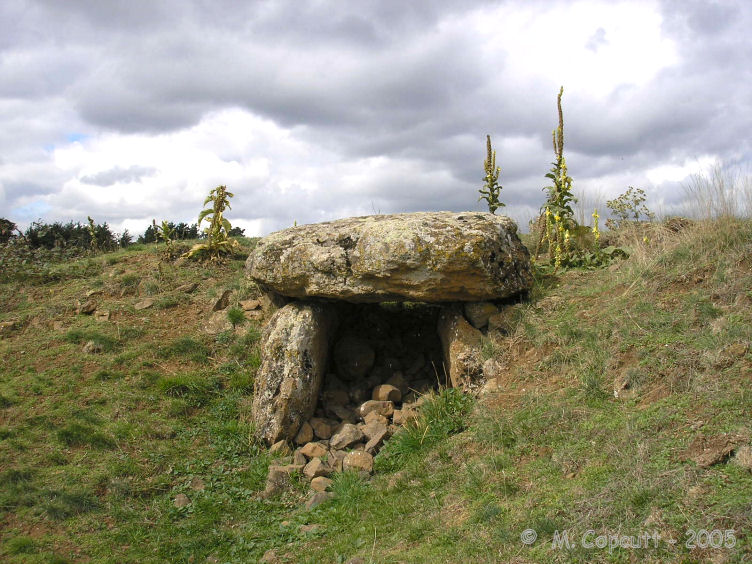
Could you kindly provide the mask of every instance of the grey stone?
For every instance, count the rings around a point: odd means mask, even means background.
[[[533,279],[528,252],[517,236],[517,226],[510,218],[482,212],[421,212],[351,218],[318,224],[298,226],[274,233],[262,239],[251,253],[246,263],[247,274],[264,290],[296,298],[315,297],[339,299],[354,302],[373,302],[399,300],[432,301],[479,301],[502,298],[519,293],[531,287]]]
[[[264,332],[261,346],[264,356],[256,377],[252,414],[258,436],[270,444],[282,439],[293,440],[301,427],[314,413],[327,362],[329,337],[336,325],[336,315],[321,305],[290,303],[273,315]]]

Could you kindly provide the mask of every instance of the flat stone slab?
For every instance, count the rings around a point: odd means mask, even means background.
[[[359,217],[294,227],[271,234],[260,241],[246,262],[247,273],[263,290],[294,298],[318,297],[360,303],[390,301],[415,301],[432,302],[493,300],[508,297],[530,288],[533,280],[529,254],[517,235],[517,226],[511,218],[482,212],[421,212]]]

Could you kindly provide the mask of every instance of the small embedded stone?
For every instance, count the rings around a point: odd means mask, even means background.
[[[374,412],[385,417],[391,417],[394,411],[394,404],[390,401],[369,400],[365,402],[360,406],[359,413],[362,419],[363,418],[370,413]]]
[[[256,310],[261,308],[261,302],[255,298],[250,300],[241,301],[240,304],[241,308],[245,311],[251,311]]]
[[[79,314],[84,314],[89,315],[93,313],[97,308],[97,304],[95,300],[89,299],[83,304],[79,304],[77,308]]]
[[[329,492],[317,492],[306,501],[305,506],[306,509],[311,509],[333,498],[335,493]]]
[[[155,302],[156,301],[152,298],[147,298],[138,302],[134,305],[134,309],[139,310],[147,309],[148,308],[152,307]]]
[[[213,312],[220,311],[226,309],[229,305],[229,301],[232,290],[228,290],[230,289],[224,291],[222,295],[215,303],[212,309]]]
[[[331,423],[326,420],[322,418],[312,418],[308,421],[313,430],[314,434],[317,438],[326,440],[330,438],[333,432]]]
[[[315,456],[303,469],[303,473],[309,480],[319,476],[327,476],[331,474],[332,470],[330,466],[319,458]]]
[[[306,444],[313,440],[313,430],[310,424],[306,420],[301,426],[299,430],[294,439],[295,444],[300,445]]]
[[[187,495],[181,493],[176,496],[173,502],[174,506],[178,508],[182,508],[190,505],[191,501]]]
[[[271,446],[269,450],[271,454],[273,454],[281,456],[285,456],[290,455],[291,451],[289,446],[285,440],[280,440],[275,443]]]
[[[100,310],[95,312],[94,316],[96,321],[100,322],[104,322],[109,321],[111,315],[109,310]]]
[[[320,444],[315,442],[309,442],[299,449],[299,453],[300,452],[309,459],[316,457],[323,457],[327,454],[327,450]]]
[[[198,287],[198,283],[194,282],[193,283],[189,283],[183,284],[179,286],[175,289],[176,292],[189,293],[191,293],[195,291]]]

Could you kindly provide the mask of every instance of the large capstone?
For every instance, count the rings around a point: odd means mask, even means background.
[[[252,414],[257,434],[269,444],[282,440],[292,440],[298,432],[301,425],[313,415],[327,365],[329,341],[336,326],[336,314],[332,309],[316,304],[290,303],[277,311],[269,321],[262,338],[263,360],[256,376]]]
[[[533,281],[528,252],[517,235],[517,226],[511,218],[478,212],[422,212],[402,214],[366,216],[295,227],[274,233],[262,239],[246,261],[247,274],[264,290],[295,298],[326,298],[359,303],[408,300],[430,302],[497,300],[517,294],[530,288]]]

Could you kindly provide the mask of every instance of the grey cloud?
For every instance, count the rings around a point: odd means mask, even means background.
[[[148,167],[132,166],[126,169],[117,167],[91,175],[85,176],[80,179],[83,183],[101,186],[109,186],[118,182],[127,183],[139,182],[142,178],[155,175],[158,170]]]
[[[556,123],[556,87],[543,78],[516,82],[507,75],[508,54],[500,52],[489,63],[472,33],[442,25],[474,9],[499,2],[453,2],[407,3],[403,1],[295,3],[288,1],[238,3],[230,0],[99,2],[73,0],[69,2],[8,0],[0,5],[0,145],[4,158],[0,173],[8,202],[22,192],[51,195],[67,178],[43,170],[50,157],[43,147],[58,143],[72,132],[95,133],[99,131],[161,133],[193,126],[209,111],[238,106],[277,123],[302,140],[323,148],[343,162],[379,156],[395,163],[395,173],[380,176],[360,191],[348,192],[337,177],[329,179],[332,192],[280,201],[274,182],[238,186],[254,204],[235,204],[247,219],[262,218],[274,225],[318,218],[332,210],[388,211],[482,207],[477,201],[486,133],[491,134],[499,154],[504,192],[516,214],[538,208],[543,196],[540,190],[551,161],[550,132]],[[639,88],[626,84],[604,99],[565,92],[564,103],[570,170],[581,178],[595,179],[616,174],[639,174],[661,162],[681,162],[709,153],[743,161],[752,158],[752,66],[752,43],[748,40],[752,11],[744,1],[715,3],[666,1],[662,4],[664,32],[676,43],[680,61]],[[103,187],[119,181],[136,181],[150,170],[114,169],[81,179]],[[92,211],[122,219],[160,212],[122,207]],[[610,37],[593,21],[593,34],[582,45],[596,52]],[[188,221],[197,212],[187,203],[170,204],[171,219]],[[18,161],[39,177],[32,186],[7,169]],[[79,214],[89,211],[58,202],[58,213]],[[399,163],[412,163],[401,178]],[[548,10],[551,2],[537,2],[535,6]],[[661,188],[675,195],[676,185]]]

